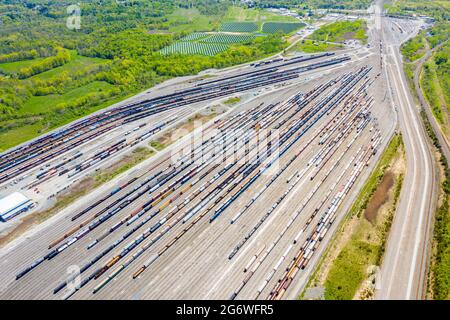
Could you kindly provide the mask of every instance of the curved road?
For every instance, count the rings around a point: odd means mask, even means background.
[[[391,99],[399,113],[399,122],[405,145],[407,160],[407,168],[399,203],[392,225],[380,274],[377,280],[375,298],[380,299],[422,299],[425,292],[431,220],[434,209],[436,190],[434,162],[428,143],[426,133],[421,123],[418,109],[415,105],[408,88],[403,70],[399,49],[401,44],[417,33],[420,25],[416,25],[413,32],[392,32],[396,24],[392,19],[381,16],[383,1],[378,1],[376,12],[377,26],[380,30],[383,43],[383,58],[385,65],[385,74],[391,86]]]
[[[431,57],[432,53],[439,49],[445,43],[442,43],[437,46],[431,50],[427,51],[426,55],[418,61],[414,75],[414,82],[416,93],[422,106],[423,107],[432,126],[438,140],[442,148],[442,151],[447,159],[450,159],[450,146],[448,141],[441,130],[441,129],[431,111],[431,107],[428,103],[423,94],[420,84],[420,76],[422,69],[423,64]]]

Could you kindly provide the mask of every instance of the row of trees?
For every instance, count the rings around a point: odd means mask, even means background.
[[[71,56],[70,51],[65,49],[61,47],[57,47],[55,56],[48,57],[42,60],[38,61],[27,67],[22,68],[18,71],[17,76],[20,79],[24,79],[43,72],[63,65],[67,63],[71,60]]]
[[[14,52],[0,55],[0,63],[14,62],[17,61],[34,59],[40,56],[39,55],[37,51],[38,50],[32,49],[28,51]]]
[[[272,7],[279,8],[286,7],[290,8],[309,9],[365,9],[369,7],[372,1],[373,0],[275,0],[255,0],[252,6],[263,8]]]

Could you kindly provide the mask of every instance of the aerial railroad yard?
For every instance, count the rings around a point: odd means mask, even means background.
[[[394,235],[386,250],[386,264],[400,280],[394,284],[393,276],[382,278],[383,286],[376,297],[411,296],[414,289],[419,297],[423,282],[425,254],[415,257],[420,248],[425,253],[428,232],[425,225],[433,194],[427,147],[404,85],[397,56],[397,46],[416,33],[424,21],[381,16],[381,2],[377,1],[364,15],[364,38],[337,44],[328,40],[314,40],[302,45],[332,48],[323,52],[309,53],[295,51],[296,46],[313,33],[316,26],[299,23],[264,22],[261,26],[247,22],[224,23],[219,35],[193,31],[159,52],[164,56],[181,49],[202,47],[201,39],[210,39],[211,43],[251,41],[259,35],[233,35],[229,28],[243,28],[243,32],[254,32],[265,26],[272,35],[283,25],[295,41],[281,52],[253,61],[221,69],[207,69],[195,75],[170,78],[139,94],[76,120],[0,154],[0,243],[0,299],[177,299],[277,300],[298,298],[333,239],[393,136],[402,131],[406,151],[417,147],[410,139],[420,140],[420,156],[409,161],[405,185],[404,193],[412,190],[422,196],[399,199],[400,217],[393,221]],[[56,211],[55,204],[74,190],[83,188],[86,179],[94,179],[98,184]],[[15,234],[26,219],[40,214],[44,219]],[[416,212],[418,218],[411,223],[408,211],[416,204],[428,209]],[[409,276],[406,266],[421,268],[421,275]],[[426,236],[406,241],[417,230]],[[428,175],[416,176],[422,167]],[[125,163],[134,153],[136,162]]]
[[[2,155],[2,182],[15,178],[24,189],[45,188],[45,184],[68,182],[123,150],[140,143],[164,130],[180,119],[222,97],[240,94],[242,101],[156,154],[120,180],[115,186],[101,188],[88,196],[90,200],[75,203],[48,221],[25,241],[14,244],[15,248],[4,255],[1,297],[62,299],[112,298],[116,299],[171,298],[278,299],[295,296],[292,281],[310,270],[311,262],[318,258],[341,216],[372,167],[394,128],[392,112],[386,101],[375,55],[363,46],[355,54],[316,54],[282,59],[265,66],[243,66],[206,79],[183,81],[176,90],[165,86],[160,91],[173,93],[156,95],[141,101],[109,109],[67,127],[63,130],[20,147],[27,153],[10,152]],[[78,151],[71,157],[61,158],[66,150],[76,151],[80,145],[91,145],[91,153]],[[44,170],[38,169],[50,159],[51,165]],[[50,143],[58,148],[46,148]]]

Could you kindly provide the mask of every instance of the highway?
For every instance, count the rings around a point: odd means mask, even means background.
[[[407,168],[398,206],[390,232],[380,274],[377,279],[375,299],[423,299],[426,283],[431,221],[436,197],[435,166],[426,135],[419,116],[419,110],[414,103],[407,85],[403,70],[399,48],[402,43],[417,33],[421,22],[413,20],[407,23],[410,28],[404,28],[399,32],[391,32],[404,22],[381,16],[382,1],[377,2],[376,18],[382,34],[383,47],[382,47],[386,76],[390,83],[393,102],[398,110],[401,129],[405,145],[407,161]]]
[[[442,148],[442,151],[446,159],[450,159],[450,144],[436,119],[431,111],[431,107],[427,101],[423,93],[422,89],[420,85],[420,77],[423,65],[432,55],[436,51],[443,45],[443,43],[438,45],[434,48],[430,50],[418,61],[414,75],[414,85],[416,90],[416,94],[420,102],[426,113],[431,125]]]

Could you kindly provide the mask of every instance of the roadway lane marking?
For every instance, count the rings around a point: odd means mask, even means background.
[[[430,178],[429,168],[430,164],[426,149],[424,145],[423,137],[422,137],[420,128],[419,128],[417,123],[417,119],[411,109],[412,108],[408,108],[408,110],[411,115],[414,120],[415,118],[414,126],[418,134],[420,142],[420,147],[425,160],[426,180],[425,192],[422,193],[422,200],[419,219],[419,222],[416,227],[414,247],[413,258],[410,268],[407,291],[407,296],[409,300],[411,294],[413,278],[415,273],[416,266],[417,256],[419,249],[420,241],[421,237],[418,236],[422,233],[423,218],[425,213],[425,209],[427,197],[426,196],[426,192],[430,190],[429,184]],[[409,105],[412,105],[408,95],[403,81],[401,81],[403,92]],[[394,54],[395,62],[399,71],[400,70],[397,58]]]

